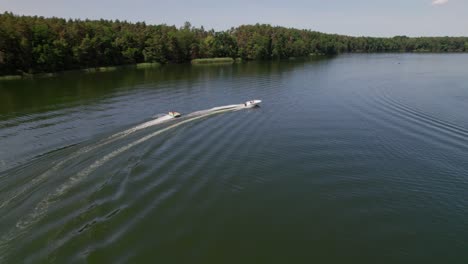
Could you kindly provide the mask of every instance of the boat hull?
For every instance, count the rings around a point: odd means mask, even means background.
[[[263,101],[259,100],[250,100],[252,101],[248,101],[244,103],[244,106],[247,108],[251,108],[259,106],[259,104]]]

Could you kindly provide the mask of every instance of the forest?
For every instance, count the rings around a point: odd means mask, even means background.
[[[188,62],[194,59],[220,57],[240,58],[244,60],[273,60],[314,55],[330,55],[342,53],[405,52],[468,52],[468,37],[424,37],[412,38],[404,36],[398,36],[391,38],[357,37],[322,33],[314,31],[259,24],[253,25],[244,25],[224,31],[217,31],[194,27],[188,21],[181,27],[165,25],[148,25],[143,22],[135,23],[116,20],[87,20],[52,18],[47,18],[36,16],[20,16],[6,12],[0,15],[0,75],[28,74],[120,65],[148,62],[169,63],[179,63]]]

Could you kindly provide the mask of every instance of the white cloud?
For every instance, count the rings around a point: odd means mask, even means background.
[[[444,5],[448,3],[450,1],[448,0],[433,0],[432,3],[432,5]]]

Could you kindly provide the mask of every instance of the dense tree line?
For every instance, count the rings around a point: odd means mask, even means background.
[[[468,52],[468,37],[436,37],[410,38],[403,36],[388,38],[354,37],[321,33],[313,31],[263,25],[246,25],[219,32],[193,27],[188,22],[181,28],[165,25],[147,25],[143,23],[131,23],[123,21],[96,20],[69,20],[58,18],[46,18],[34,16],[17,16],[11,13],[2,13],[0,17],[0,74],[8,74],[50,72],[75,69],[147,62],[178,63],[189,61],[196,58],[225,57],[240,58],[248,60],[264,59],[265,60],[304,56],[312,54],[333,54],[349,52]]]

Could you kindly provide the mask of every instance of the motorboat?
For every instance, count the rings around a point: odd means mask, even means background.
[[[182,115],[178,112],[170,112],[167,114],[173,118],[177,118],[181,116]]]
[[[259,106],[259,104],[263,101],[259,100],[252,100],[245,102],[244,105],[246,107],[252,108],[253,107]]]

